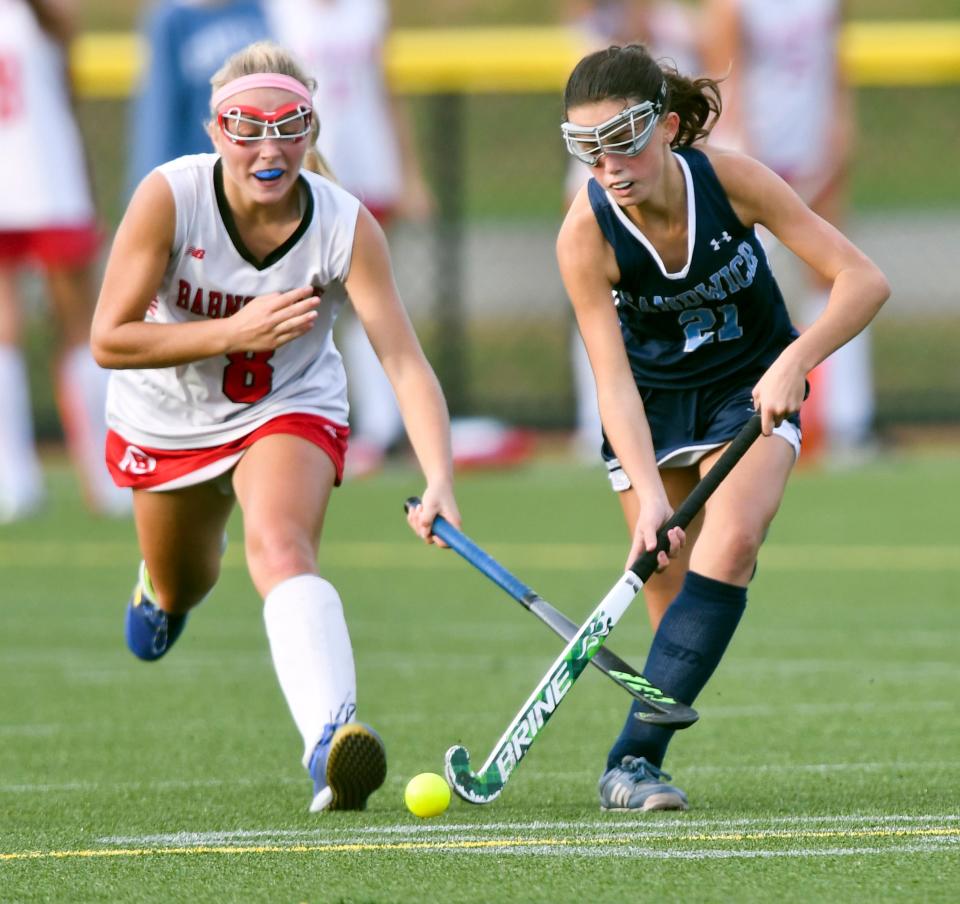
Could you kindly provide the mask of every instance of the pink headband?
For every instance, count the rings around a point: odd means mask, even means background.
[[[299,80],[286,75],[274,73],[262,73],[243,76],[232,80],[216,91],[212,96],[211,105],[214,111],[227,99],[244,91],[260,88],[275,88],[285,90],[295,94],[312,107],[312,98],[310,92]]]

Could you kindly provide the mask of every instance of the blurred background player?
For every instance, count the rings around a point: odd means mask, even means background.
[[[695,8],[689,3],[678,0],[566,0],[565,19],[576,34],[585,53],[615,44],[643,43],[654,57],[671,59],[681,72],[695,72],[700,70],[698,40],[699,34]],[[594,377],[579,330],[575,326],[571,331],[571,365],[576,400],[575,454],[585,462],[594,462],[603,439]],[[590,179],[590,169],[573,158],[569,163],[564,188],[564,209],[568,208],[578,192]]]
[[[838,47],[844,9],[842,0],[705,0],[702,16],[701,44],[706,72],[722,81],[723,114],[711,140],[716,144],[736,148],[760,160],[788,182],[816,213],[841,228],[843,224],[849,163],[853,147],[855,123],[852,92],[843,72]],[[811,399],[806,407],[805,438],[813,440],[818,425],[832,462],[855,461],[872,447],[874,399],[869,332],[863,332],[823,363],[813,375]],[[830,288],[811,270],[803,266],[799,281],[801,287],[791,307],[801,329],[814,321],[826,306]],[[769,241],[778,273],[795,260],[774,240]]]
[[[142,36],[147,48],[147,65],[132,104],[128,138],[129,160],[128,184],[130,192],[156,166],[183,155],[210,151],[210,140],[206,128],[209,115],[209,79],[235,51],[268,36],[266,17],[260,0],[161,0],[150,7],[142,25]]]
[[[95,512],[114,515],[129,512],[130,493],[112,486],[103,458],[106,374],[96,365],[87,346],[95,292],[93,272],[100,242],[81,134],[75,116],[67,68],[67,48],[74,31],[74,4],[61,0],[55,4],[41,0],[0,0],[0,355],[0,522],[8,522],[29,514],[42,503],[44,495],[42,472],[35,445],[27,371],[22,350],[26,316],[20,282],[21,271],[31,266],[40,269],[57,330],[58,350],[54,361],[57,403],[69,451],[80,476],[87,502]]]
[[[424,222],[430,215],[435,204],[423,176],[415,146],[409,116],[399,99],[392,93],[386,77],[384,51],[390,28],[390,8],[384,0],[268,0],[267,9],[272,32],[281,44],[290,48],[317,82],[316,108],[323,124],[317,144],[339,183],[360,200],[386,229],[396,218]],[[363,329],[353,317],[344,318],[338,342],[351,378],[351,444],[346,473],[357,476],[379,468],[388,450],[403,437],[402,423],[393,392]]]

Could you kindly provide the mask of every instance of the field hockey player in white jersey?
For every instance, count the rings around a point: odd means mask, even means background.
[[[135,521],[143,559],[126,620],[126,644],[142,660],[155,660],[171,649],[190,612],[211,591],[218,577],[224,527],[236,499],[243,514],[246,562],[255,587],[264,599],[264,620],[278,679],[304,743],[303,763],[315,783],[310,810],[361,809],[386,775],[385,747],[374,729],[356,720],[356,678],[351,644],[339,594],[317,571],[317,550],[330,494],[341,479],[348,437],[345,375],[330,333],[338,311],[348,295],[394,387],[411,441],[427,481],[422,506],[410,514],[411,527],[426,540],[436,514],[460,522],[453,491],[448,409],[397,293],[383,232],[362,204],[322,175],[304,169],[305,159],[320,168],[310,81],[285,49],[263,41],[234,54],[213,78],[210,133],[216,153],[179,158],[154,170],[137,188],[115,236],[94,321],[91,346],[99,363],[113,370],[108,398],[107,462],[118,485],[133,487]]]

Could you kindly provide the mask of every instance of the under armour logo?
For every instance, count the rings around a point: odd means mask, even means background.
[[[201,259],[202,260],[205,256],[205,249],[193,246],[189,246],[187,250],[187,254],[197,259]]]
[[[120,471],[128,472],[132,474],[143,475],[151,473],[156,470],[157,464],[156,459],[149,455],[141,449],[133,445],[128,445],[118,467]]]
[[[720,242],[731,242],[732,238],[726,230],[724,230],[719,240],[715,238],[710,240],[710,243],[714,251],[720,251]]]

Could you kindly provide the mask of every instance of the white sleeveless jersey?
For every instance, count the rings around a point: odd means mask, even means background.
[[[743,108],[750,153],[789,180],[816,174],[824,158],[836,101],[835,95],[838,31],[841,13],[839,0],[739,0],[743,47],[742,58],[738,65],[743,66]]]
[[[370,207],[390,207],[401,196],[402,184],[400,155],[383,67],[383,49],[389,29],[389,10],[384,0],[274,0],[266,6],[272,30],[282,45],[291,49],[317,83],[315,107],[320,123],[318,145],[340,184]]]
[[[280,414],[313,413],[345,426],[348,419],[346,381],[341,358],[332,340],[332,327],[346,296],[343,283],[349,273],[359,201],[328,180],[308,171],[301,174],[308,190],[303,220],[294,234],[258,267],[241,242],[222,193],[216,189],[219,156],[214,153],[181,157],[158,168],[170,184],[176,205],[175,237],[164,279],[144,319],[156,323],[183,323],[230,316],[258,296],[314,284],[323,295],[316,322],[307,333],[272,352],[220,355],[176,367],[118,370],[111,374],[107,405],[107,424],[129,442],[155,448],[177,449],[210,447],[240,438]]]
[[[22,230],[55,227],[86,226],[94,220],[94,210],[80,134],[73,114],[66,83],[66,61],[60,45],[42,30],[31,10],[23,0],[0,0],[0,146],[3,152],[0,173],[0,230]]]

